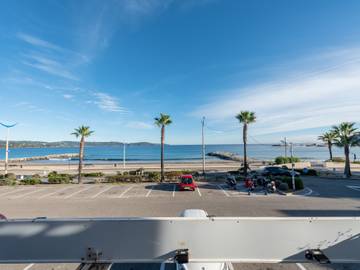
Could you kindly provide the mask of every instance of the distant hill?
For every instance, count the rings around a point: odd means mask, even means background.
[[[54,142],[34,141],[10,141],[9,143],[11,148],[49,148],[54,147],[52,148],[67,147],[79,147],[79,142],[77,141],[62,141]],[[122,142],[112,142],[114,141],[106,142],[92,142],[90,141],[85,143],[87,147],[102,146],[111,146],[116,147],[116,146],[120,147],[124,146]],[[157,144],[146,142],[136,142],[134,143],[128,143],[125,145],[132,146],[146,146],[159,145]],[[0,140],[0,147],[3,148],[5,147],[5,142],[4,140]]]

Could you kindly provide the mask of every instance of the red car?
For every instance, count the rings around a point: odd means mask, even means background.
[[[178,184],[179,190],[181,191],[188,190],[195,191],[195,190],[197,186],[194,180],[193,179],[192,175],[182,175]]]

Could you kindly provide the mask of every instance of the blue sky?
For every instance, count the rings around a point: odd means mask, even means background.
[[[276,1],[157,0],[83,1],[4,1],[0,2],[0,120],[5,123],[18,122],[11,135],[12,139],[44,140],[49,141],[74,139],[70,134],[74,128],[82,124],[90,125],[95,132],[92,141],[159,141],[159,129],[153,125],[153,118],[161,112],[170,114],[174,122],[167,130],[167,142],[175,144],[200,144],[201,116],[207,119],[206,138],[207,143],[241,143],[241,129],[233,115],[242,110],[251,110],[257,113],[258,121],[250,127],[250,143],[275,143],[285,136],[295,142],[314,142],[318,134],[341,121],[359,121],[360,111],[360,1],[354,1]],[[1,129],[0,136],[5,137],[5,130]]]

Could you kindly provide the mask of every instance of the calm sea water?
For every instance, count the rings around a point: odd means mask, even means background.
[[[165,159],[169,161],[195,161],[201,159],[201,145],[165,145]],[[122,161],[123,155],[123,146],[118,147],[86,147],[85,152],[85,159],[89,162]],[[137,161],[148,162],[160,160],[160,145],[142,146],[132,146],[130,145],[126,147],[126,160],[130,162],[139,162]],[[10,149],[9,158],[15,158],[41,156],[52,154],[74,153],[78,153],[78,148],[17,148]],[[252,158],[262,160],[271,160],[280,155],[284,155],[284,147],[273,146],[269,145],[250,144],[248,147],[248,155]],[[305,160],[323,160],[328,159],[328,149],[325,147],[316,147],[294,146],[294,155]],[[216,151],[223,151],[236,153],[242,156],[243,152],[243,147],[240,143],[233,145],[206,145],[206,153]],[[341,148],[333,147],[334,156],[343,156],[343,151]],[[352,148],[350,153],[355,153],[360,159],[360,147]],[[0,149],[0,158],[4,159],[5,153],[4,149]],[[69,162],[66,160],[59,160],[56,162]],[[211,156],[206,159],[214,159]],[[51,162],[57,161],[53,159]],[[40,162],[47,162],[45,161],[37,161]]]

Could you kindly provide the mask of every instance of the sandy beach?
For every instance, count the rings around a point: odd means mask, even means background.
[[[46,175],[52,171],[56,171],[60,173],[76,174],[78,169],[78,163],[34,162],[17,162],[11,163],[10,161],[8,172],[18,175],[31,175],[35,174]],[[145,171],[160,171],[160,162],[128,162],[124,167],[122,162],[115,163],[113,162],[108,162],[104,163],[84,163],[83,172],[102,172],[105,174],[115,174],[119,172],[136,170],[141,168]],[[216,171],[220,172],[239,169],[241,165],[239,162],[227,160],[208,160],[206,163],[206,172]],[[178,161],[176,162],[165,162],[165,171],[189,170],[194,171],[202,171],[202,161]],[[313,164],[309,162],[299,162],[295,164],[295,168],[301,169],[306,167],[309,168],[314,166],[318,169],[321,169],[331,171],[335,170],[340,172],[343,170],[344,164],[342,163],[326,162],[315,162],[318,164]],[[261,161],[251,162],[250,165],[251,169],[258,169],[268,164]],[[354,172],[360,172],[360,164],[351,164],[351,167]],[[0,160],[0,173],[4,171],[4,162]],[[283,164],[290,168],[292,164]]]
[[[10,163],[9,166],[8,172],[18,175],[29,175],[36,174],[45,175],[52,171],[56,171],[60,173],[77,173],[78,165],[77,163],[72,163],[68,164],[64,163],[37,163],[26,162],[22,163]],[[120,171],[125,171],[136,170],[141,168],[147,171],[160,171],[160,162],[154,162],[146,163],[138,162],[126,163],[125,167],[120,163],[108,162],[110,163],[90,163],[84,164],[83,172],[102,172],[106,174],[114,174]],[[238,169],[240,166],[239,162],[220,160],[211,160],[206,163],[206,171],[222,171]],[[182,170],[187,170],[202,171],[202,161],[197,162],[171,162],[165,163],[165,171]],[[0,170],[3,170],[4,166],[4,162],[0,162]]]

